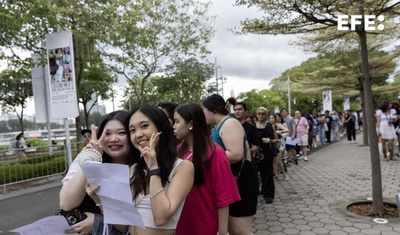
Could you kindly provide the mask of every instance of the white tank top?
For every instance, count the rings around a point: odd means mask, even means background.
[[[149,195],[144,195],[140,193],[139,194],[134,202],[135,207],[138,212],[141,216],[146,227],[150,228],[161,229],[176,229],[177,224],[179,220],[183,207],[185,201],[182,202],[182,203],[177,210],[172,216],[167,223],[162,226],[156,226],[155,227],[153,214],[151,208],[151,204]],[[183,160],[177,158],[173,166],[173,168],[168,178],[170,182],[175,171],[178,166]],[[169,185],[168,181],[163,190],[167,191]],[[133,174],[136,164],[133,167],[133,169],[132,174]]]

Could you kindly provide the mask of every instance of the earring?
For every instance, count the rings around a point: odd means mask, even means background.
[[[192,130],[192,127],[189,127],[189,130]]]

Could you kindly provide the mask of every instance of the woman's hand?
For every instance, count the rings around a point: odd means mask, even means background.
[[[149,146],[147,146],[143,148],[139,146],[139,150],[144,158],[145,161],[149,169],[154,169],[158,168],[156,148],[158,144],[161,133],[162,132],[156,132],[158,133],[153,133],[151,137],[149,142]]]
[[[87,216],[87,218],[82,221],[72,225],[73,229],[67,230],[64,231],[65,234],[75,234],[77,233],[81,235],[88,235],[92,233],[92,228],[94,220],[94,215],[93,213],[85,212],[85,213]]]
[[[87,194],[93,199],[96,204],[101,204],[100,198],[97,196],[96,191],[99,189],[100,185],[95,185],[97,186],[92,187],[87,183],[86,182],[85,189]]]
[[[103,152],[102,143],[105,137],[105,131],[103,131],[103,132],[99,139],[97,139],[97,127],[93,125],[91,126],[92,136],[92,137],[90,141],[89,142],[86,147],[89,149],[93,149],[97,150],[102,156]]]

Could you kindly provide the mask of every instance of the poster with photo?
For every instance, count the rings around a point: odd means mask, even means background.
[[[51,116],[53,119],[60,118],[73,118],[79,115],[77,97],[76,97],[75,74],[74,69],[72,32],[68,31],[62,31],[46,35],[47,51],[47,58],[49,78]]]
[[[332,92],[330,89],[329,91],[325,91],[322,93],[323,99],[323,111],[330,110],[328,111],[332,111]]]

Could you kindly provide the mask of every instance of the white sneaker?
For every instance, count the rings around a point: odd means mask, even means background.
[[[286,181],[290,180],[289,179],[289,177],[286,173],[284,176]]]
[[[305,157],[301,156],[296,159],[300,160],[305,159],[303,158]]]
[[[304,157],[304,160],[307,161],[308,161],[308,159],[305,155]]]

